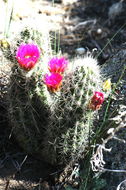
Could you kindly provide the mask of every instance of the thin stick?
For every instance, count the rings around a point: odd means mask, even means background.
[[[6,183],[6,185],[5,190],[8,190],[9,188],[10,180],[8,179]]]

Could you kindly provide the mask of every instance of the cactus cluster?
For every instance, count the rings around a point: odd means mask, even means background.
[[[74,161],[82,157],[85,151],[88,146],[93,135],[93,123],[95,116],[103,101],[103,97],[101,97],[102,91],[101,87],[102,85],[102,79],[99,67],[96,60],[91,55],[81,58],[76,58],[70,62],[66,61],[65,58],[52,58],[53,54],[51,48],[48,35],[44,35],[37,31],[25,29],[25,30],[21,32],[20,37],[16,43],[16,47],[12,54],[11,58],[13,59],[12,71],[10,85],[8,92],[9,108],[9,115],[12,128],[12,132],[23,149],[29,153],[37,153],[46,161],[52,164],[63,164],[74,160]],[[20,59],[15,55],[21,55],[16,52],[21,43],[28,44],[34,42],[40,49],[41,56],[37,64],[32,68],[25,67],[20,64]],[[25,55],[24,57],[29,59],[29,55]],[[25,48],[23,51],[26,53]]]

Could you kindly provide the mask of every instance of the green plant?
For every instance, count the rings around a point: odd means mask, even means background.
[[[25,28],[18,36],[11,45],[9,51],[6,52],[6,57],[11,60],[12,65],[11,66],[11,71],[10,86],[8,92],[8,103],[9,107],[8,110],[9,116],[11,123],[12,128],[12,132],[23,149],[29,153],[38,153],[41,146],[41,143],[45,129],[44,128],[47,124],[48,119],[48,115],[49,105],[47,105],[48,101],[47,101],[49,93],[44,85],[41,85],[42,78],[42,74],[44,71],[45,67],[43,63],[47,61],[47,60],[51,54],[50,42],[48,37],[48,33],[45,34],[42,30],[42,33],[37,31],[32,28]],[[38,44],[42,55],[40,59],[40,63],[35,66],[31,71],[24,71],[18,64],[15,58],[16,55],[15,52],[20,43],[28,43],[30,42]],[[46,95],[42,96],[44,92]],[[11,55],[10,53],[11,50]]]
[[[67,162],[72,160],[73,161],[77,160],[82,157],[84,152],[85,152],[86,148],[90,143],[93,133],[93,124],[95,112],[89,108],[90,101],[95,91],[100,91],[102,82],[100,71],[99,67],[96,60],[90,56],[89,57],[77,58],[72,62],[71,67],[68,72],[66,72],[61,90],[58,94],[51,94],[54,98],[50,118],[50,123],[47,129],[46,134],[44,140],[44,147],[43,154],[47,160],[52,163],[62,163]]]
[[[26,28],[25,30],[20,33],[20,38],[18,38],[17,45],[23,43],[29,43],[31,40],[38,44],[42,53],[41,61],[44,63],[39,63],[30,71],[25,71],[18,66],[17,62],[13,56],[12,57],[14,65],[13,64],[11,78],[10,89],[8,94],[10,119],[13,126],[12,130],[21,146],[29,153],[39,153],[47,161],[53,164],[57,163],[59,164],[75,160],[77,160],[82,157],[86,147],[90,144],[90,140],[93,133],[94,110],[90,109],[91,99],[95,91],[101,91],[101,85],[102,81],[99,67],[96,60],[90,56],[82,58],[75,58],[64,75],[61,91],[54,93],[50,92],[42,80],[48,69],[48,65],[44,65],[52,54],[49,42],[44,35],[35,30]]]

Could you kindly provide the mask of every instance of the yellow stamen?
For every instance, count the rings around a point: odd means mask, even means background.
[[[30,58],[31,56],[30,55],[26,55],[25,58]]]

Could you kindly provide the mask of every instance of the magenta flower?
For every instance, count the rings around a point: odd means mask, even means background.
[[[38,47],[36,46],[38,45],[30,44],[21,44],[17,50],[16,54],[16,58],[19,63],[19,64],[23,69],[28,71],[32,69],[34,67],[38,60],[40,56],[40,51]]]
[[[55,92],[59,90],[61,86],[62,82],[62,76],[58,73],[51,73],[48,75],[47,73],[45,76],[45,80],[44,78],[45,83],[50,91]]]
[[[94,94],[92,98],[91,99],[89,106],[90,109],[95,110],[101,109],[100,108],[101,106],[104,101],[104,94],[101,92],[96,91],[95,93],[94,91]]]
[[[53,73],[63,73],[65,70],[68,64],[68,61],[63,57],[59,58],[55,57],[51,59],[48,64],[49,71]]]

